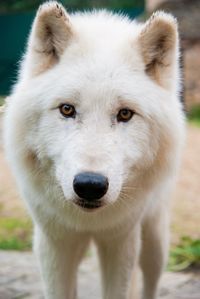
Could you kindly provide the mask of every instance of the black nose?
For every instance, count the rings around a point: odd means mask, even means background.
[[[103,175],[96,173],[88,172],[84,172],[75,176],[73,183],[73,187],[76,194],[81,198],[90,201],[99,199],[105,195],[108,189],[108,184],[109,186],[108,179],[104,176]]]

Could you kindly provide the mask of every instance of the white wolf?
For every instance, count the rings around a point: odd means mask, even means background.
[[[168,224],[169,196],[177,168],[184,134],[184,118],[181,105],[178,98],[179,90],[179,58],[177,25],[175,19],[170,15],[162,12],[156,13],[145,24],[138,24],[129,20],[125,16],[114,15],[105,11],[69,15],[61,5],[55,2],[48,2],[40,7],[33,25],[18,81],[8,102],[5,120],[5,149],[22,195],[26,202],[34,223],[34,249],[39,259],[44,285],[45,299],[74,299],[76,295],[76,278],[78,265],[90,241],[94,241],[98,250],[102,274],[103,299],[135,299],[133,273],[140,263],[143,274],[143,299],[156,299],[159,279],[167,260],[168,244]]]

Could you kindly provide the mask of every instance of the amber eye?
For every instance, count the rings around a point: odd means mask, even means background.
[[[126,108],[119,110],[119,111],[117,115],[117,121],[120,122],[128,122],[132,117],[134,113],[135,112],[127,108]]]
[[[68,118],[75,118],[76,112],[75,107],[73,105],[67,104],[63,104],[59,106],[60,113],[65,117]]]

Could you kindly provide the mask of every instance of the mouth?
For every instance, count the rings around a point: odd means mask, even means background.
[[[98,209],[104,206],[104,203],[101,201],[93,200],[95,201],[88,201],[81,199],[77,199],[75,202],[75,204],[82,208],[84,210],[89,211],[93,211]]]

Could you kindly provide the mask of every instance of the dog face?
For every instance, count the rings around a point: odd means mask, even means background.
[[[9,115],[13,125],[12,131],[16,135],[11,139],[17,141],[20,150],[24,151],[32,169],[40,169],[46,175],[52,177],[52,184],[58,184],[62,191],[64,200],[71,201],[83,208],[92,210],[117,201],[121,197],[137,188],[137,180],[143,180],[157,172],[158,175],[173,163],[172,155],[176,156],[176,152],[181,121],[179,104],[176,98],[178,67],[177,63],[178,47],[176,23],[172,17],[162,13],[155,15],[144,25],[136,24],[120,17],[103,12],[86,15],[78,15],[68,16],[64,8],[55,3],[43,5],[39,10],[33,25],[26,56],[23,64],[19,82],[14,91]],[[21,110],[15,117],[15,109]]]

